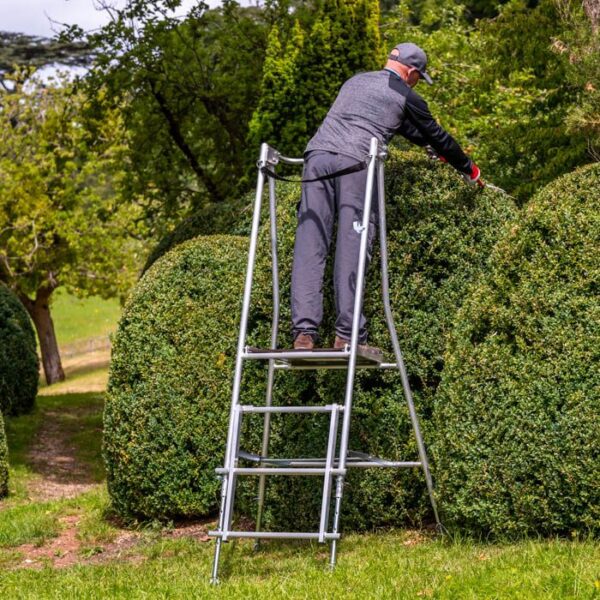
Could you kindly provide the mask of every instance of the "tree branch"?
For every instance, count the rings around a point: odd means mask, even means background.
[[[202,167],[186,141],[180,129],[178,122],[170,109],[165,98],[160,91],[156,89],[154,82],[150,81],[150,89],[162,113],[168,124],[169,132],[174,142],[184,155],[187,160],[189,165],[196,175],[206,188],[213,201],[221,203],[224,199],[214,182],[207,172]]]

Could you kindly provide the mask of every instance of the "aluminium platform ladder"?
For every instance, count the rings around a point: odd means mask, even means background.
[[[330,542],[330,566],[335,567],[344,479],[348,468],[401,468],[420,467],[423,471],[430,500],[438,527],[440,523],[427,456],[390,307],[388,277],[384,179],[384,163],[387,153],[376,138],[372,138],[367,162],[368,168],[361,233],[351,340],[343,349],[287,350],[277,349],[279,318],[279,279],[277,253],[276,203],[274,169],[278,162],[302,166],[303,159],[286,157],[266,144],[262,143],[258,164],[258,175],[234,377],[230,415],[224,466],[215,470],[222,479],[221,504],[217,530],[208,532],[216,541],[211,581],[217,584],[221,544],[234,538],[273,539],[314,539],[321,543]],[[348,449],[355,373],[357,368],[398,369],[418,449],[419,461],[390,461]],[[261,525],[265,494],[265,476],[272,475],[323,476],[323,486],[319,530],[314,532],[270,532],[261,530]],[[363,300],[369,219],[376,176],[378,193],[382,291],[385,316],[395,356],[396,363],[384,363],[381,355],[363,351],[358,344],[359,321]],[[271,327],[271,344],[269,349],[258,349],[245,345],[265,178],[268,178],[273,287],[273,315]],[[271,415],[278,413],[330,413],[329,432],[325,458],[269,459],[268,455]],[[272,406],[272,400],[275,370],[291,369],[320,369],[347,369],[344,404],[306,406]],[[259,475],[258,507],[255,531],[241,531],[231,529],[237,476]],[[247,360],[268,361],[266,400],[264,406],[246,405],[239,403],[243,366]],[[243,415],[257,413],[265,415],[261,455],[251,454],[239,449]],[[333,519],[329,518],[333,492],[334,502]],[[251,463],[256,466],[240,466],[240,461]],[[340,418],[342,433],[338,436]]]

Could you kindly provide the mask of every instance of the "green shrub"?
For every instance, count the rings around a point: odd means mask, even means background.
[[[105,421],[105,447],[110,491],[116,507],[122,514],[149,517],[205,514],[215,508],[219,489],[212,469],[223,461],[247,241],[234,238],[206,237],[183,243],[156,262],[140,281],[124,312],[115,341]],[[512,202],[503,194],[469,189],[452,169],[409,154],[394,153],[387,168],[392,299],[420,411],[425,421],[430,417],[431,398],[439,381],[445,336],[468,286],[481,269],[503,223],[514,214]],[[394,458],[416,456],[397,375],[362,372],[358,377],[352,447]],[[424,487],[420,473],[365,471],[350,476],[344,526],[360,528],[422,516]],[[298,527],[315,520],[319,481],[312,478],[272,478],[268,487],[268,523],[276,527],[293,520]],[[276,403],[343,402],[341,372],[300,372],[277,373],[275,392]],[[322,416],[274,417],[272,451],[279,456],[323,454],[327,425]],[[289,284],[299,187],[281,184],[278,195],[278,215],[282,305],[280,347],[290,346]],[[262,224],[248,342],[267,345],[272,311],[268,223]],[[369,279],[367,305],[373,342],[387,347],[376,258]],[[246,364],[242,402],[263,402],[266,376],[264,365]],[[245,420],[243,447],[258,451],[263,421],[257,416]],[[256,480],[240,484],[241,508],[246,513],[254,502]],[[325,296],[329,317],[323,332],[332,337],[332,290]]]
[[[0,412],[0,499],[8,494],[8,451],[3,418]]]
[[[218,490],[214,468],[222,463],[231,391],[232,372],[235,356],[247,246],[247,240],[230,236],[213,236],[185,242],[157,261],[137,284],[123,312],[113,346],[107,401],[104,416],[104,455],[107,468],[108,486],[114,506],[123,516],[157,517],[203,515],[214,508]]]
[[[543,189],[525,208],[516,224],[502,238],[491,256],[489,273],[472,291],[459,314],[448,349],[444,379],[436,401],[435,420],[439,434],[435,447],[441,496],[448,521],[472,531],[495,535],[566,534],[581,530],[597,531],[600,524],[600,323],[599,285],[600,281],[600,165],[594,164],[562,177]]]
[[[448,166],[431,162],[417,153],[392,151],[386,167],[386,200],[391,299],[398,332],[426,442],[435,434],[430,426],[433,398],[441,376],[445,343],[456,313],[473,281],[477,279],[501,230],[514,215],[516,210],[509,196],[489,190],[474,190],[466,186],[458,174]],[[357,377],[350,448],[398,460],[416,460],[417,450],[397,372],[360,371]],[[343,506],[345,527],[364,528],[407,521],[414,522],[430,517],[422,471],[400,470],[351,470]],[[269,487],[268,516],[274,527],[293,522],[304,527],[315,527],[320,504],[320,478],[273,478]],[[273,452],[280,456],[318,456],[324,454],[328,430],[327,417],[302,415],[274,421]],[[282,321],[284,328],[281,345],[289,344],[289,282],[296,220],[293,206],[298,200],[298,186],[282,187],[279,198],[279,225],[281,236]],[[381,291],[379,254],[376,250],[369,272],[365,304],[371,343],[385,349],[388,357],[393,355],[384,319]],[[338,371],[321,371],[314,378],[315,401],[320,403],[343,402],[345,373]],[[333,299],[331,291],[331,268],[325,277],[327,320],[322,329],[324,345],[333,341]],[[266,319],[270,312],[270,304],[266,295],[259,319]],[[268,288],[268,265],[263,265],[260,271],[265,278],[257,288]],[[279,401],[286,402],[287,388],[280,396]],[[280,373],[277,382],[290,375]]]
[[[32,410],[37,393],[39,374],[39,363],[36,350],[36,337],[28,313],[16,296],[4,285],[0,283],[0,413],[14,415],[26,413]]]

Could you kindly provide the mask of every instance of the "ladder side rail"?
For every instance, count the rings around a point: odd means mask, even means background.
[[[277,221],[276,214],[277,206],[275,190],[275,180],[269,177],[269,202],[270,224],[270,234],[272,261],[272,277],[273,311],[271,327],[271,349],[276,349],[277,345],[279,325],[280,303],[278,256],[277,245]],[[260,531],[265,497],[266,475],[262,474],[259,478],[257,504],[256,531]],[[268,456],[271,419],[271,412],[267,410],[264,414],[262,446],[261,451],[261,457],[265,458]],[[275,359],[269,360],[265,406],[270,407],[272,402],[275,368]],[[255,550],[258,546],[258,538],[255,543]]]
[[[230,464],[236,431],[235,422],[235,417],[239,400],[243,363],[243,355],[246,337],[251,293],[260,221],[260,216],[265,176],[261,169],[269,163],[269,145],[262,142],[259,155],[257,184],[248,256],[241,317],[240,321],[238,342],[229,420],[227,443],[224,463],[227,468]],[[230,481],[234,477],[230,474],[223,475],[221,502],[219,520],[219,528],[221,532],[226,524],[227,501],[231,494]],[[212,577],[212,583],[218,583],[218,570],[221,546],[223,539],[221,535],[216,541]]]
[[[236,484],[238,455],[242,420],[242,411],[236,406],[233,419],[233,437],[232,450],[225,468],[225,476],[228,477],[228,491],[225,504],[221,530],[223,535],[222,540],[227,542],[228,533],[231,529]],[[222,472],[218,468],[216,472]]]
[[[389,297],[389,285],[386,218],[385,209],[384,164],[381,160],[378,166],[378,193],[379,215],[380,257],[381,266],[382,296],[386,320],[397,364],[401,377],[404,394],[409,410],[410,417],[415,435],[421,465],[423,469],[430,500],[437,524],[441,525],[436,502],[434,495],[434,489],[426,451],[421,432],[418,417],[416,412],[405,365],[398,339]]]
[[[260,168],[268,163],[269,146],[265,142],[261,146],[260,157],[258,163],[259,167],[249,248],[245,282],[241,317],[240,321],[238,342],[229,421],[228,439],[225,463],[228,463],[232,448],[233,428],[233,418],[239,399],[242,374],[244,349],[246,344],[247,327],[252,287],[260,221],[260,217],[265,176]]]
[[[363,212],[362,226],[355,294],[353,319],[346,387],[339,455],[339,468],[343,470],[346,468],[346,461],[348,449],[351,413],[360,322],[360,318],[363,302],[364,285],[368,239],[372,200],[375,180],[375,171],[378,159],[378,139],[373,137],[370,144],[368,169]],[[337,535],[339,524],[344,476],[339,474],[336,484],[336,492],[334,516],[332,532]],[[337,540],[333,539],[331,545],[330,564],[332,568],[335,564],[337,545]]]
[[[322,499],[321,513],[319,535],[319,542],[323,543],[325,540],[325,536],[329,522],[329,509],[331,501],[332,470],[334,466],[337,437],[339,408],[336,404],[331,413],[330,425],[326,458],[325,463],[325,470]]]
[[[340,445],[340,468],[345,468],[348,449],[352,402],[360,322],[360,316],[362,311],[369,227],[371,209],[375,178],[375,169],[377,161],[378,145],[378,138],[372,137],[369,156],[369,162],[364,204],[361,236],[355,292],[354,307],[351,339],[344,407],[344,412]]]

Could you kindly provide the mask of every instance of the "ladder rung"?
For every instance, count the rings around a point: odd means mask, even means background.
[[[345,475],[346,469],[332,468],[334,469],[300,467],[292,468],[270,467],[266,468],[260,467],[243,468],[235,467],[233,469],[223,468],[214,469],[217,474],[226,474],[231,473],[237,475],[269,475],[273,474],[277,475],[324,475],[328,473],[332,475]]]
[[[337,406],[337,410],[342,411],[344,409],[343,405],[337,405],[334,404],[330,405],[302,406],[268,406],[238,405],[238,409],[244,413],[324,413],[333,411]]]
[[[298,350],[274,350],[247,348],[246,352],[241,356],[245,359],[254,360],[268,360],[272,359],[276,360],[305,359],[347,359],[351,354],[344,350],[314,350],[310,351]]]
[[[259,532],[237,531],[229,531],[226,533],[219,531],[209,531],[208,535],[213,537],[250,538],[273,539],[319,539],[319,533],[305,532]],[[340,539],[340,533],[324,533],[324,539],[328,540]]]
[[[348,462],[347,465],[348,467],[357,468],[407,468],[420,467],[422,462],[416,461],[356,461],[354,462]]]
[[[387,460],[356,451],[351,451],[347,458],[346,464],[347,468],[413,468],[422,466],[421,461],[395,461]],[[280,466],[298,468],[306,467],[315,468],[321,468],[325,467],[325,458],[264,458],[259,455],[242,450],[239,450],[239,458],[259,464],[268,465],[275,467]],[[339,458],[334,458],[334,467],[339,464]]]

